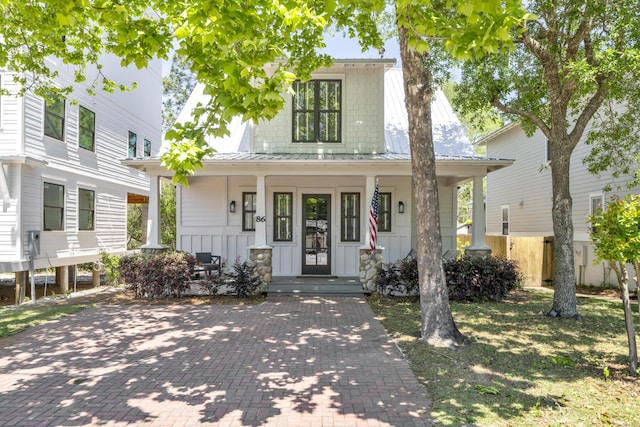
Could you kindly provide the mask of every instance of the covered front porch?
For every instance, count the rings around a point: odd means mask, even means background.
[[[386,196],[386,227],[379,227],[376,244],[384,263],[394,262],[405,257],[415,246],[414,188],[411,176],[411,164],[409,156],[303,156],[275,156],[237,155],[232,158],[217,154],[213,159],[205,161],[203,169],[189,179],[189,188],[179,188],[177,194],[177,249],[192,253],[205,251],[221,256],[227,267],[237,261],[252,261],[252,252],[270,257],[263,274],[268,283],[276,277],[296,279],[300,276],[357,277],[363,281],[361,259],[370,242],[368,219],[372,196],[378,183],[380,193]],[[474,183],[472,241],[471,250],[490,251],[484,241],[484,202],[481,182],[488,171],[508,165],[511,161],[480,158],[438,158],[437,166],[441,232],[444,251],[455,251],[457,232],[457,185],[471,179]],[[124,162],[147,171],[150,177],[151,188],[146,249],[159,248],[159,179],[168,176],[168,171],[160,166],[157,159],[132,159]],[[311,282],[300,281],[300,285],[311,287]]]

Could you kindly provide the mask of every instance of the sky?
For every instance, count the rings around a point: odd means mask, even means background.
[[[362,50],[357,39],[352,39],[346,38],[340,34],[332,36],[327,36],[326,41],[327,47],[320,52],[328,54],[333,57],[339,59],[362,59],[381,58],[377,49],[370,49],[364,52]],[[398,41],[395,37],[385,43],[384,59],[396,59],[396,67],[400,67],[400,51]],[[163,61],[163,76],[169,75],[171,64],[171,60]]]
[[[335,58],[342,59],[362,59],[379,58],[380,56],[377,49],[370,49],[364,52],[362,50],[357,39],[352,39],[346,38],[339,34],[333,36],[327,36],[326,41],[327,47],[321,51],[330,55]],[[395,37],[385,43],[384,59],[397,59],[396,66],[400,67],[400,54],[399,43]]]

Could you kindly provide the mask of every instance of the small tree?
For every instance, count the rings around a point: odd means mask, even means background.
[[[638,363],[635,333],[629,294],[629,280],[630,276],[628,266],[632,264],[636,273],[635,281],[638,294],[640,294],[640,289],[638,285],[638,276],[640,276],[640,195],[630,195],[620,199],[616,198],[607,203],[606,210],[596,213],[589,218],[591,225],[591,238],[595,246],[596,262],[603,260],[608,261],[611,267],[615,271],[621,291],[629,349],[629,367],[632,374],[637,374]]]

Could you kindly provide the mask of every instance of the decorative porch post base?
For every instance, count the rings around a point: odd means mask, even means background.
[[[382,268],[383,253],[384,247],[377,247],[373,256],[370,248],[366,247],[360,247],[360,254],[359,277],[364,290],[375,291],[376,289],[376,284],[375,282],[378,275]]]
[[[156,255],[164,253],[167,251],[167,247],[163,246],[157,246],[153,247],[144,245],[146,246],[142,246],[138,248],[142,254],[149,255]]]
[[[255,275],[261,278],[262,284],[257,292],[265,292],[272,279],[272,248],[267,246],[262,247],[251,247],[249,250],[249,266],[255,268]]]
[[[492,251],[493,250],[489,247],[484,247],[478,248],[469,247],[465,248],[465,255],[467,255],[477,257],[487,257],[491,255]]]

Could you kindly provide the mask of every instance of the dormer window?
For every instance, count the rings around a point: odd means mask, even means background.
[[[305,143],[328,142],[341,142],[341,80],[313,80],[306,82],[295,81],[293,87],[295,94],[293,98],[293,142]]]

